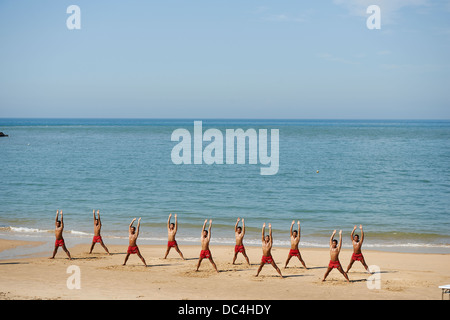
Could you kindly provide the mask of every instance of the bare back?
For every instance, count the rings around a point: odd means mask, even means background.
[[[130,230],[129,237],[129,246],[137,246],[136,244],[137,240],[137,236],[138,237],[136,233],[133,234]]]
[[[353,240],[352,242],[353,248],[355,254],[361,254],[361,249],[362,245],[361,241],[356,242],[358,241]]]
[[[202,236],[201,240],[201,244],[202,250],[209,250],[209,246],[210,240],[209,234],[208,236]]]
[[[177,232],[175,228],[173,229],[168,228],[168,241],[175,241],[175,237]]]
[[[242,231],[239,233],[240,232],[235,232],[236,246],[241,246],[243,245],[243,241],[244,235]]]
[[[300,241],[300,237],[299,236],[293,237],[295,236],[291,236],[291,249],[296,250],[298,250],[298,246]]]
[[[340,250],[337,246],[336,248],[330,248],[330,257],[331,261],[339,261],[339,256]]]
[[[267,257],[270,257],[271,255],[272,244],[271,241],[265,242],[267,241],[263,241],[262,246],[263,255]]]
[[[60,227],[56,226],[55,229],[55,236],[57,240],[62,240],[63,238],[62,233],[63,235],[63,228],[64,228],[62,224],[61,223]]]
[[[94,223],[94,236],[100,236],[101,234],[101,222],[99,221],[96,226]]]

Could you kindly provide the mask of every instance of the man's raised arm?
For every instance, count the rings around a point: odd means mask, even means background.
[[[351,241],[353,241],[355,231],[357,227],[356,225],[355,225],[351,233]]]
[[[265,224],[266,226],[265,222],[262,227],[262,242],[266,241],[265,240],[264,237],[265,239]]]
[[[60,213],[61,219],[61,227],[63,230],[64,226],[63,217],[63,212],[61,209]]]
[[[237,221],[235,225],[235,232],[237,232],[238,225],[240,220],[239,216],[237,219]]]
[[[140,235],[139,234],[140,226],[141,216],[138,220],[138,222],[136,232],[136,236]]]
[[[56,211],[55,226],[57,226],[57,223],[59,214],[59,210]]]
[[[135,217],[131,222],[129,226],[129,229],[130,231],[133,224],[136,219]]]
[[[167,229],[170,229],[170,223],[172,214],[170,213],[168,218],[167,225]]]
[[[242,220],[242,234],[244,237],[245,233],[245,226],[244,217]]]
[[[175,221],[175,225],[174,228],[175,232],[177,232],[178,226],[177,218],[177,214],[175,214],[174,217]]]
[[[335,235],[336,234],[336,230],[334,230],[331,236],[330,241],[330,247],[332,247],[332,243]]]
[[[293,220],[290,227],[290,235],[292,238],[293,234],[293,228],[295,221]]]
[[[202,229],[201,236],[202,239],[203,237],[203,232],[205,229],[207,221],[207,219],[205,219]]]
[[[272,232],[271,224],[269,222],[269,233],[270,243],[272,244],[273,243]]]
[[[210,219],[209,224],[208,235],[208,239],[212,238],[211,237],[211,233],[212,223],[212,219]]]
[[[362,224],[360,225],[361,235],[360,243],[362,244],[364,239],[364,234]]]
[[[341,249],[342,245],[342,230],[340,230],[339,235],[339,251]]]

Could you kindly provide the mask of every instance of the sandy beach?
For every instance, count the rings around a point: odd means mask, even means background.
[[[211,251],[220,273],[215,272],[207,259],[203,261],[199,271],[195,272],[200,247],[179,245],[186,259],[182,260],[173,249],[167,259],[163,259],[165,249],[165,245],[143,245],[139,247],[149,267],[145,267],[136,255],[131,255],[126,266],[122,266],[127,246],[117,245],[108,246],[111,253],[109,257],[98,244],[90,255],[88,243],[69,248],[73,258],[69,260],[60,248],[54,260],[48,258],[51,254],[52,244],[48,243],[48,255],[39,254],[35,257],[0,260],[0,299],[49,299],[68,300],[91,299],[174,299],[181,300],[250,299],[248,300],[273,299],[284,300],[301,299],[441,299],[441,291],[437,286],[450,284],[449,268],[450,255],[440,254],[399,253],[365,250],[364,254],[368,264],[378,266],[381,270],[371,278],[358,261],[348,273],[351,282],[347,283],[341,274],[336,270],[332,271],[325,283],[321,281],[329,260],[328,249],[302,248],[301,253],[309,269],[305,270],[297,259],[292,259],[287,269],[283,268],[289,249],[278,247],[273,249],[273,257],[285,277],[281,279],[269,264],[264,267],[259,277],[254,277],[261,258],[261,247],[246,247],[251,265],[247,265],[243,257],[239,254],[236,265],[232,265],[233,246],[212,246]],[[0,251],[11,249],[20,251],[21,247],[41,244],[31,242],[0,239]],[[67,281],[72,274],[67,272],[68,266],[79,266],[81,289],[68,289]],[[351,256],[351,250],[342,250],[340,260],[345,270]],[[380,280],[380,289],[373,288],[377,276]]]

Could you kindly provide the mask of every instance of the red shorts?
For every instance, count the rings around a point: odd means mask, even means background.
[[[267,256],[262,256],[261,262],[265,263],[266,264],[270,264],[274,261],[273,260],[272,256],[266,257]]]
[[[94,235],[93,240],[92,242],[97,243],[101,243],[102,241],[102,237],[100,236],[95,236]]]
[[[297,249],[291,249],[289,253],[289,256],[295,256],[299,257],[300,255],[299,250]]]
[[[352,256],[352,260],[355,261],[361,261],[363,260],[363,256],[361,252],[361,254],[357,254],[353,253]]]
[[[200,257],[201,258],[210,258],[211,256],[210,250],[201,250]]]
[[[327,267],[332,268],[337,268],[341,267],[341,265],[339,261],[331,261],[330,259],[329,266]]]
[[[240,246],[236,245],[235,248],[235,253],[239,253],[237,252],[243,253],[245,250],[243,245]]]
[[[136,246],[129,246],[127,252],[129,254],[137,254],[138,252],[138,247]]]
[[[59,240],[56,240],[55,243],[55,247],[58,246],[64,246],[64,244],[65,244],[63,239]]]
[[[177,242],[175,241],[168,241],[168,247],[176,247],[177,246]]]

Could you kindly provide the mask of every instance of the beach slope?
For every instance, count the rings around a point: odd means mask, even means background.
[[[232,246],[212,246],[211,251],[220,273],[215,273],[207,258],[203,261],[199,271],[195,272],[200,246],[179,246],[187,260],[183,261],[173,249],[166,260],[164,259],[165,245],[143,245],[139,247],[149,267],[145,267],[136,255],[131,255],[126,266],[122,266],[127,246],[108,246],[112,255],[108,256],[98,244],[92,254],[88,254],[90,244],[69,247],[73,258],[69,261],[63,251],[59,250],[55,259],[47,259],[51,254],[51,248],[46,256],[0,260],[0,299],[132,299],[184,299],[188,300],[243,299],[259,300],[269,299],[441,299],[440,285],[450,284],[450,276],[448,267],[450,263],[450,255],[440,254],[400,253],[372,251],[366,250],[364,254],[368,264],[378,266],[381,270],[371,277],[357,261],[348,275],[352,282],[348,283],[336,269],[331,272],[326,282],[321,282],[329,260],[328,249],[304,248],[300,251],[309,269],[305,270],[294,256],[286,270],[284,266],[289,250],[288,248],[273,248],[273,257],[285,277],[281,279],[269,264],[264,267],[259,277],[254,277],[261,259],[261,247],[246,247],[251,265],[247,265],[243,257],[239,255],[235,265],[231,264],[234,251]],[[68,282],[73,284],[74,273],[68,271],[70,266],[80,267],[80,289],[69,289]],[[351,257],[351,250],[342,250],[340,257],[342,265],[345,270]],[[0,240],[0,250],[11,249],[14,245],[8,240]],[[20,250],[20,245],[29,245],[29,243],[19,243],[15,250]]]

